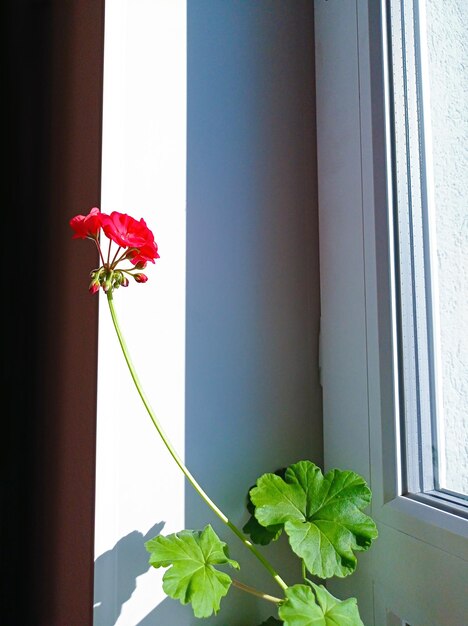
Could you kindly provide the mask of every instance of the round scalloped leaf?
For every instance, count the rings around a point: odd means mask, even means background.
[[[166,594],[172,598],[177,599],[183,604],[191,603],[194,615],[199,618],[207,617],[219,611],[221,598],[226,595],[232,582],[229,575],[216,569],[214,565],[226,564],[239,569],[239,564],[228,557],[227,545],[220,540],[210,525],[206,525],[203,531],[184,530],[167,536],[158,536],[146,542],[145,546],[150,555],[149,563],[156,568],[161,567],[169,567],[163,577],[163,588]]]
[[[277,540],[281,534],[283,527],[283,525],[263,526],[259,523],[254,514],[253,513],[242,529],[244,533],[248,534],[253,543],[261,545],[267,545],[273,541]]]
[[[261,545],[267,545],[272,542],[277,540],[281,534],[284,526],[280,524],[266,527],[260,524],[255,516],[255,507],[250,496],[250,491],[255,485],[249,489],[246,503],[247,509],[251,516],[241,530],[249,536],[253,543]],[[274,473],[283,479],[287,468],[283,467],[275,471]]]
[[[328,578],[334,576],[345,577],[355,570],[357,561],[353,551],[367,550],[378,534],[374,520],[360,511],[370,503],[371,491],[362,477],[352,471],[331,470],[324,476],[319,467],[309,461],[302,461],[288,467],[284,479],[274,474],[266,474],[259,478],[256,485],[249,493],[255,508],[255,516],[262,526],[284,525],[292,549],[304,562],[309,572],[321,578]]]
[[[364,626],[360,618],[355,597],[342,601],[333,596],[322,586],[318,586],[311,583],[312,588],[306,585],[299,584],[288,588],[285,593],[286,599],[279,608],[279,616],[283,621],[285,626]]]

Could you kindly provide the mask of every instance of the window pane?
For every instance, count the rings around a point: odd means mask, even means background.
[[[395,308],[398,339],[398,385],[401,419],[403,462],[403,491],[409,494],[431,494],[449,501],[452,495],[466,497],[468,493],[468,140],[468,2],[464,0],[389,0],[391,80],[390,124],[391,128],[395,251]]]
[[[468,2],[464,0],[425,0],[426,16],[427,65],[429,101],[424,103],[430,120],[431,145],[426,144],[432,153],[432,175],[437,277],[437,286],[435,302],[436,337],[439,360],[439,381],[441,389],[438,418],[440,422],[438,449],[439,469],[438,473],[439,487],[463,494],[468,494],[468,73]]]

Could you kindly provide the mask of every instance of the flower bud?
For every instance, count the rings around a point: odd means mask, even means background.
[[[114,284],[114,272],[111,271],[106,275],[105,280],[102,281],[102,287],[105,293],[107,294],[113,288]]]
[[[143,273],[138,273],[134,275],[134,278],[137,283],[145,283],[148,281],[148,277]]]
[[[90,275],[91,279],[92,279],[89,285],[89,291],[92,295],[93,294],[97,293],[99,290],[101,285],[101,281],[102,269],[92,271]]]

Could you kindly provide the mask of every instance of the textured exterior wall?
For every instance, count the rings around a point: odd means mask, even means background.
[[[468,2],[464,0],[427,0],[426,5],[433,144],[434,190],[439,292],[440,344],[440,356],[442,379],[442,400],[444,417],[446,469],[445,486],[449,489],[468,494],[468,263],[468,74]]]

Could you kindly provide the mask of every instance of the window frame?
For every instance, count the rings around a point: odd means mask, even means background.
[[[394,257],[388,213],[391,198],[388,173],[391,162],[390,146],[387,140],[389,128],[386,54],[385,1],[359,0],[345,4],[331,0],[318,0],[315,4],[317,67],[317,115],[321,290],[321,374],[323,390],[325,470],[336,467],[353,469],[366,477],[374,494],[370,513],[377,522],[380,536],[370,551],[358,557],[358,569],[353,576],[326,584],[340,597],[356,595],[365,622],[381,625],[389,618],[390,610],[414,626],[424,619],[439,619],[438,624],[458,624],[466,602],[454,594],[460,579],[454,573],[464,571],[468,557],[468,522],[452,512],[436,509],[421,498],[406,496],[400,468],[401,454],[395,342],[394,290],[392,270]],[[451,610],[458,622],[442,621],[443,608],[436,598],[440,594],[435,582],[428,579],[424,567],[424,559],[435,552],[439,555],[439,573],[446,577],[444,591],[453,603]],[[416,568],[416,580],[407,579],[409,571],[396,571],[388,547],[404,550],[410,545],[419,556],[410,565]],[[417,590],[419,602],[411,602],[411,585]]]
[[[393,316],[396,321],[396,351],[400,416],[401,422],[402,480],[405,495],[467,518],[468,512],[463,496],[440,486],[441,474],[445,469],[444,424],[440,370],[440,325],[437,308],[438,286],[435,229],[435,214],[432,165],[432,142],[429,103],[429,78],[427,54],[425,4],[419,0],[392,2],[386,1],[386,37],[383,43],[387,77],[385,81],[388,166],[390,218],[389,234],[393,239],[393,303]]]
[[[367,390],[366,401],[361,404],[362,415],[368,415],[369,445],[366,474],[372,484],[373,496],[373,513],[387,523],[401,525],[415,533],[411,518],[415,517],[418,522],[437,526],[464,537],[468,536],[468,528],[464,521],[446,511],[438,510],[413,497],[406,497],[400,467],[402,453],[400,444],[397,354],[395,347],[397,334],[395,315],[394,254],[391,232],[393,226],[388,216],[392,211],[391,146],[386,138],[391,136],[387,82],[386,42],[382,38],[385,34],[385,1],[375,3],[356,0],[356,35],[358,47],[355,55],[357,84],[354,95],[355,114],[359,121],[353,149],[358,152],[360,167],[353,166],[359,177],[359,184],[355,189],[355,196],[361,208],[359,217],[362,228],[362,254],[352,272],[356,274],[354,293],[361,294],[361,331],[364,345],[362,356],[366,362],[366,377],[361,382]],[[327,138],[321,133],[319,112],[318,129],[319,150],[322,149],[322,159],[319,165],[319,193],[323,193],[320,204],[322,248],[321,256],[322,312],[322,356],[329,351],[325,345],[331,335],[325,317],[332,290],[336,290],[336,282],[329,280],[329,257],[325,251],[326,241],[337,233],[341,225],[329,223],[329,202],[325,199],[327,172],[323,168]],[[330,410],[324,415],[326,444],[332,450],[331,437],[342,439],[338,431],[340,427]],[[429,540],[433,533],[428,525],[425,531],[422,526],[419,535],[421,539]],[[330,375],[324,355],[321,362],[322,380]],[[337,122],[344,128],[349,122],[343,117]],[[367,429],[367,424],[363,421],[360,428]],[[367,19],[374,28],[368,29]],[[317,38],[324,37],[319,31]]]
[[[393,433],[387,428],[382,432],[380,446],[371,446],[371,465],[382,467],[380,483],[384,485],[383,492],[377,494],[383,522],[405,526],[409,521],[407,517],[416,519],[416,524],[411,523],[408,529],[422,540],[430,540],[434,545],[445,546],[445,540],[437,541],[427,524],[436,526],[463,537],[468,537],[468,526],[465,521],[466,509],[455,502],[445,506],[441,505],[441,497],[433,495],[426,487],[427,477],[412,478],[408,486],[405,466],[408,458],[402,436],[403,422],[413,421],[414,416],[405,417],[402,366],[402,355],[399,298],[396,282],[397,215],[398,210],[396,197],[394,129],[392,123],[393,105],[390,73],[389,12],[389,0],[381,2],[379,18],[382,40],[377,44],[380,48],[380,61],[378,66],[376,50],[371,56],[371,80],[376,88],[373,92],[371,108],[373,153],[375,159],[384,152],[385,192],[382,183],[370,171],[367,178],[373,177],[373,188],[378,206],[382,207],[382,215],[376,221],[375,239],[381,241],[386,240],[388,247],[385,255],[378,255],[368,233],[364,244],[372,262],[372,256],[377,270],[376,283],[366,288],[366,297],[369,302],[372,289],[376,289],[378,320],[369,315],[367,321],[378,325],[373,329],[375,339],[379,345],[379,358],[382,422],[388,425],[393,424]],[[371,423],[371,429],[378,438],[379,427],[377,413]],[[373,206],[364,205],[364,210],[372,220]],[[390,439],[392,450],[390,455],[385,452],[385,443]],[[424,481],[419,492],[414,489],[417,479]],[[434,384],[434,372],[430,371],[428,383]],[[392,355],[391,373],[389,371],[388,354]],[[460,553],[458,545],[452,554]],[[426,420],[432,421],[432,416],[426,416]],[[420,82],[415,89],[423,88]],[[433,348],[429,347],[426,352],[432,352]],[[370,12],[370,18],[377,13]],[[367,176],[363,175],[364,185]],[[391,481],[390,475],[397,479]],[[377,485],[373,485],[374,494]]]

